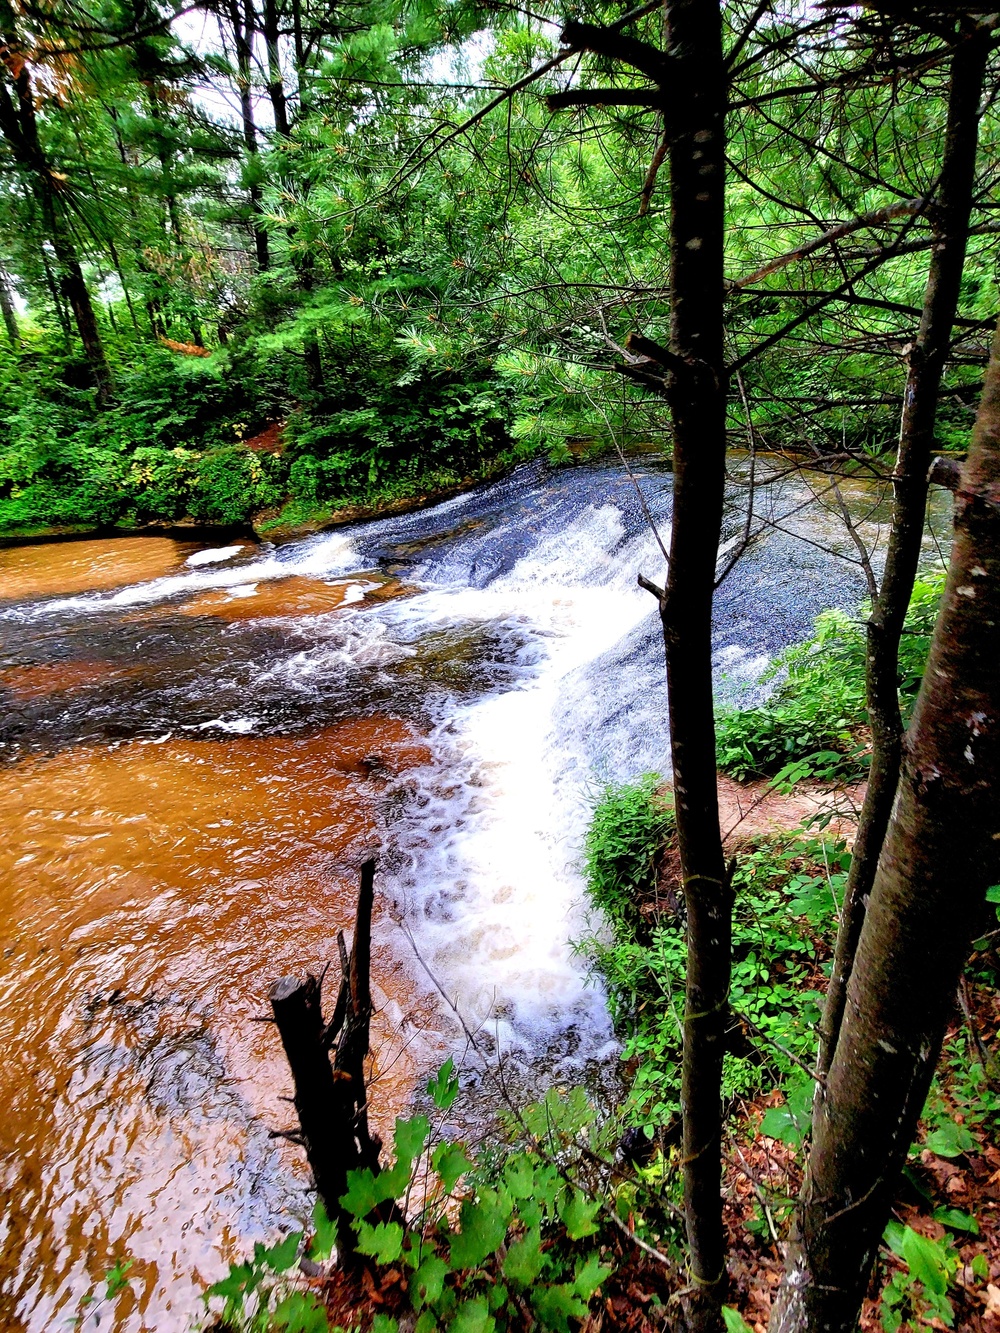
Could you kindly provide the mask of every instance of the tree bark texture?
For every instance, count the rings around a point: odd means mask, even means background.
[[[666,10],[671,93],[667,102],[671,207],[671,351],[676,358],[668,392],[674,431],[674,489],[669,571],[660,613],[666,650],[670,730],[677,831],[687,913],[688,945],[682,1082],[684,1195],[693,1297],[688,1317],[695,1328],[721,1328],[720,1302],[727,1284],[721,1198],[722,1064],[728,1016],[732,901],[721,838],[717,793],[712,664],[712,602],[724,503],[726,379],[723,344],[726,77],[723,62],[721,16],[717,0],[668,0]]]
[[[956,493],[954,537],[946,588],[920,693],[905,739],[899,784],[850,979],[840,1035],[826,1081],[816,1099],[812,1146],[786,1278],[771,1321],[774,1332],[844,1333],[854,1329],[876,1251],[931,1080],[1000,839],[1000,589],[1000,327],[994,341],[972,444]]]
[[[668,701],[676,822],[687,917],[688,943],[682,1076],[683,1166],[686,1223],[692,1293],[685,1311],[691,1329],[722,1329],[721,1301],[727,1281],[721,1192],[722,1066],[729,1010],[732,899],[722,843],[718,807],[712,667],[712,607],[724,502],[727,376],[724,358],[724,247],[726,79],[719,0],[666,0],[666,50],[612,29],[572,20],[563,28],[562,44],[596,53],[639,70],[658,86],[642,93],[645,104],[663,114],[670,172],[670,348],[647,338],[632,334],[626,346],[647,360],[618,368],[668,398],[673,426],[674,493],[668,574],[664,591],[639,577],[658,596],[667,663]],[[573,102],[599,103],[618,98],[610,89],[573,93]]]
[[[279,27],[277,0],[263,0],[263,29],[267,53],[268,81],[267,86],[273,112],[276,133],[283,139],[289,138],[290,134],[289,118],[280,62]]]
[[[929,212],[935,237],[918,332],[910,353],[893,485],[892,519],[881,586],[867,625],[866,699],[873,746],[868,785],[859,821],[821,1029],[818,1067],[821,1074],[829,1068],[843,1015],[847,987],[869,895],[889,821],[900,770],[903,731],[898,694],[898,665],[900,641],[920,559],[939,390],[957,311],[966,252],[975,179],[980,105],[991,32],[983,27],[961,35],[951,65],[947,129],[938,188]]]

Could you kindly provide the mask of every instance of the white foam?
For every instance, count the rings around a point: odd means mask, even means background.
[[[645,533],[621,552],[624,528],[614,506],[588,508],[564,531],[547,536],[509,572],[484,589],[452,588],[397,604],[392,614],[439,625],[460,621],[516,622],[544,647],[543,661],[513,689],[458,708],[440,723],[431,739],[435,762],[408,778],[413,797],[393,836],[403,861],[396,889],[406,905],[405,918],[424,962],[471,1026],[497,1033],[502,1046],[538,1051],[561,1042],[573,1060],[605,1054],[613,1036],[603,997],[571,947],[586,925],[580,861],[582,838],[591,806],[593,771],[583,731],[596,717],[588,707],[586,670],[654,612],[649,597],[635,589],[636,560],[651,557]],[[563,706],[568,696],[578,704],[568,719]]]
[[[225,547],[208,549],[193,553],[185,562],[186,566],[195,567],[207,564],[221,563],[229,560],[246,548],[244,544],[237,544]]]
[[[230,568],[193,568],[183,572],[104,594],[91,594],[40,603],[32,612],[39,615],[68,610],[91,613],[107,607],[127,607],[153,604],[184,595],[193,596],[204,591],[236,587],[295,576],[322,578],[336,577],[359,571],[365,566],[349,539],[339,534],[330,534],[298,546],[280,558],[271,551],[249,563]]]

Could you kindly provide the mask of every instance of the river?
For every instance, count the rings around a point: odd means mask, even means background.
[[[311,1203],[301,1154],[267,1135],[288,1122],[287,1081],[272,1028],[258,1022],[271,981],[336,957],[335,931],[350,924],[359,861],[380,854],[374,961],[377,1119],[387,1123],[449,1051],[465,1067],[466,1108],[488,1098],[451,1003],[486,1051],[499,1052],[524,1095],[548,1083],[601,1078],[616,1051],[602,993],[570,946],[582,927],[581,838],[599,783],[667,768],[662,655],[653,601],[636,587],[636,572],[662,579],[663,558],[623,468],[595,463],[554,471],[535,465],[435,508],[270,547],[242,538],[221,549],[161,536],[85,541],[0,550],[0,749],[4,778],[0,803],[0,1073],[3,1221],[0,1230],[0,1327],[32,1333],[64,1326],[113,1262],[131,1257],[132,1291],[119,1302],[116,1328],[175,1333],[198,1317],[198,1290],[251,1244],[308,1215]],[[757,500],[770,522],[719,590],[714,630],[718,694],[739,703],[753,696],[762,667],[829,605],[853,606],[864,593],[859,569],[823,548],[854,552],[839,524],[792,475]],[[651,455],[632,462],[658,529],[669,532],[672,477]],[[862,486],[850,503],[869,533],[881,514]],[[744,490],[735,476],[726,540],[738,539]]]

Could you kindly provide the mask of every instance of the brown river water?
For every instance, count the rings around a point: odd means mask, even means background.
[[[0,946],[4,962],[0,976],[0,1157],[6,1216],[0,1236],[0,1327],[63,1327],[92,1280],[120,1258],[131,1258],[134,1293],[118,1301],[120,1319],[137,1327],[181,1327],[170,1286],[177,1270],[211,1278],[255,1229],[238,1178],[248,1171],[295,1172],[295,1151],[275,1147],[255,1125],[280,1127],[288,1122],[286,1077],[270,1027],[251,1021],[265,1009],[268,981],[325,959],[337,928],[351,929],[358,855],[377,844],[374,809],[388,777],[427,761],[427,748],[412,723],[372,713],[293,736],[140,737],[28,756],[6,771],[0,795]],[[164,539],[136,538],[48,545],[0,551],[0,591],[10,600],[113,589],[171,574],[197,549]],[[157,671],[157,662],[69,659],[6,667],[0,685],[14,703],[49,703],[108,686],[140,689]],[[170,611],[218,617],[221,622],[325,613],[337,608],[350,586],[292,577],[269,586],[261,600],[206,591]],[[373,960],[383,1015],[392,1000],[393,1034],[376,1020],[376,1086],[382,1119],[406,1105],[415,1074],[397,1032],[400,1014],[413,1005],[413,986],[383,946]],[[222,1069],[231,1071],[221,1100],[217,1086]]]
[[[585,923],[579,845],[599,782],[666,768],[661,648],[653,608],[634,575],[660,576],[657,546],[621,470],[599,465],[552,473],[537,467],[428,511],[294,542],[276,549],[241,538],[220,549],[160,536],[83,540],[0,550],[0,1328],[29,1333],[65,1328],[112,1264],[129,1258],[132,1284],[100,1327],[176,1333],[198,1326],[201,1290],[253,1244],[307,1220],[313,1203],[301,1153],[268,1133],[289,1124],[288,1081],[272,1027],[259,1022],[271,981],[335,959],[337,929],[350,930],[359,862],[379,853],[375,946],[374,1113],[385,1130],[449,1050],[464,1067],[467,1128],[490,1093],[451,1015],[454,1004],[484,1050],[504,1053],[515,1085],[527,1095],[550,1083],[593,1078],[614,1065],[616,1050],[602,993],[570,946]],[[770,655],[807,632],[812,616],[828,605],[855,606],[864,591],[850,543],[829,524],[823,548],[796,540],[807,493],[795,479],[770,488],[767,526],[720,592],[716,612],[717,689],[727,698],[751,700]],[[644,459],[642,483],[657,522],[669,526],[670,474]],[[871,532],[880,514],[864,493],[851,502]]]

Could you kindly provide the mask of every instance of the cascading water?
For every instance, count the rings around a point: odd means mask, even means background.
[[[635,574],[663,578],[663,558],[626,475],[606,465],[551,472],[535,467],[434,509],[263,550],[246,541],[214,549],[177,547],[160,576],[73,593],[0,600],[0,751],[8,764],[1,803],[9,890],[0,1008],[0,1093],[12,1111],[0,1133],[7,1228],[0,1233],[0,1323],[34,1333],[72,1314],[79,1297],[124,1250],[136,1259],[136,1298],[120,1328],[187,1329],[199,1280],[309,1206],[301,1161],[267,1139],[264,1124],[280,1124],[284,1074],[270,1034],[250,1022],[274,976],[319,965],[335,951],[335,929],[350,920],[354,865],[364,850],[382,849],[381,895],[393,908],[377,921],[381,1038],[393,1054],[377,1093],[393,1114],[441,1054],[464,1043],[451,1003],[484,1049],[515,1062],[527,1091],[613,1063],[614,1042],[602,994],[571,947],[583,924],[581,839],[597,785],[668,767],[662,653],[656,610]],[[733,700],[749,698],[770,655],[805,632],[819,609],[855,603],[863,591],[858,569],[796,539],[792,518],[756,540],[718,592],[715,634],[718,693]],[[647,460],[640,481],[664,540],[669,530],[671,476]],[[793,512],[809,492],[794,478],[771,488],[768,515]],[[0,598],[17,553],[0,553]],[[823,541],[851,548],[833,523]]]

